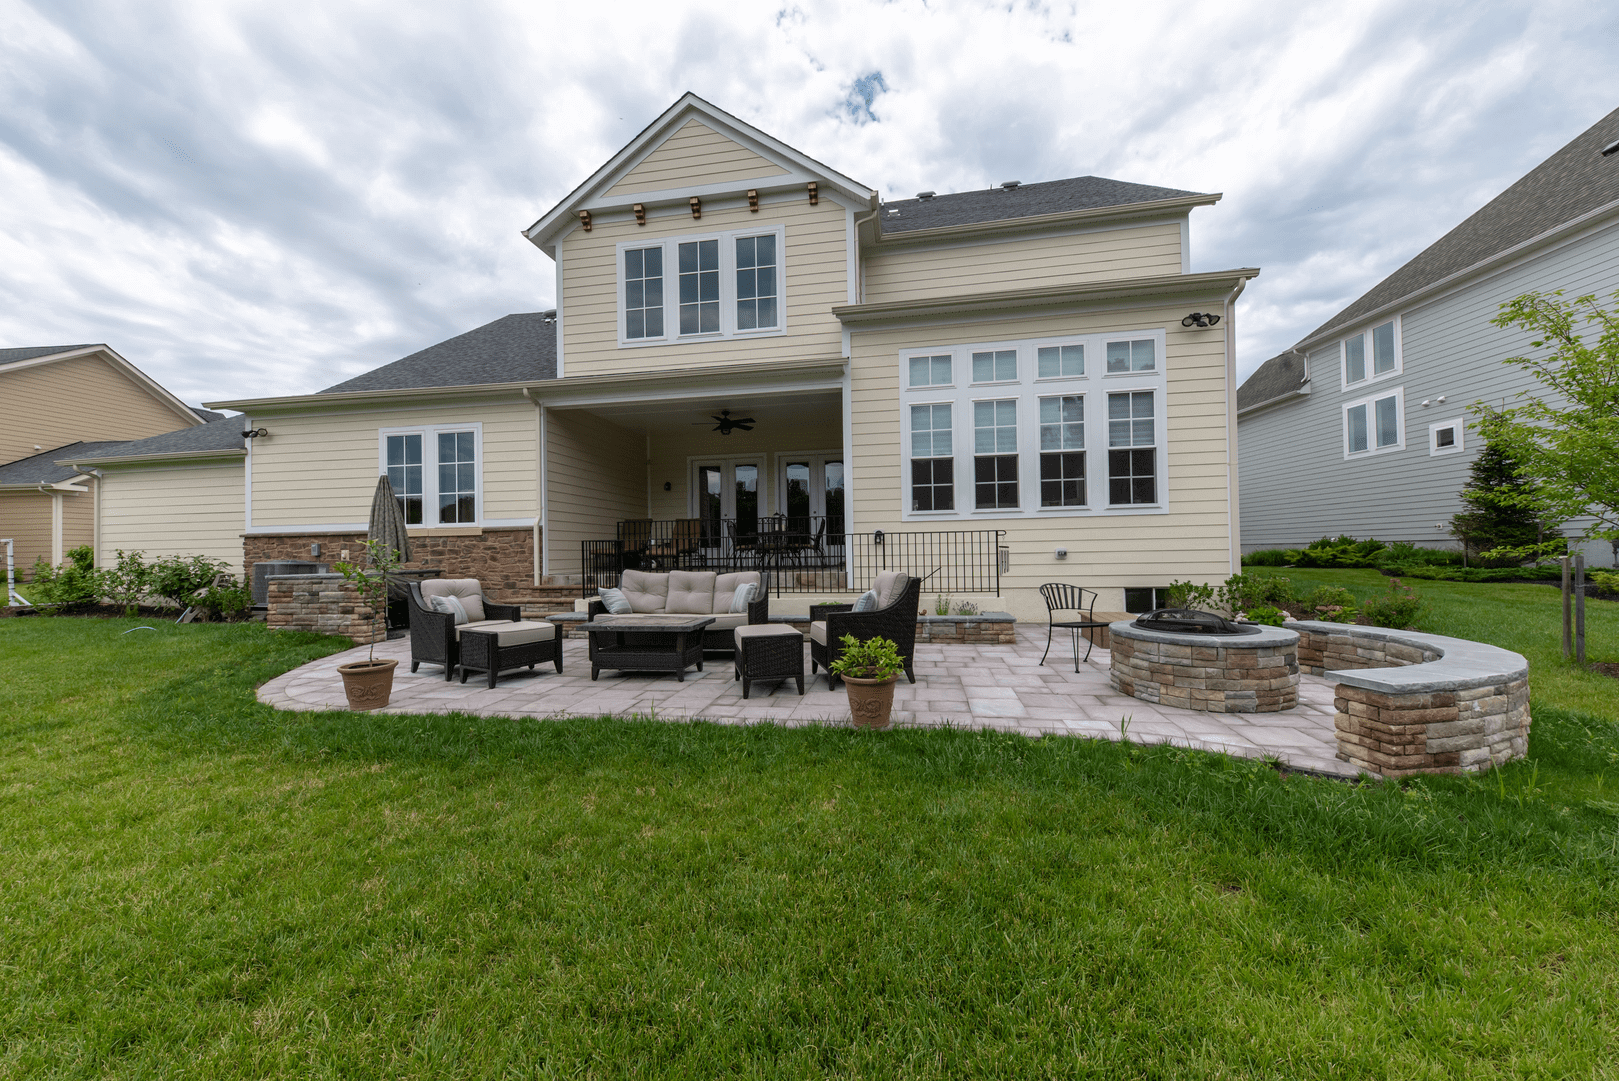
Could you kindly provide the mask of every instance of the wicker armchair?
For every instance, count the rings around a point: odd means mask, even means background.
[[[841,637],[851,635],[861,642],[878,636],[894,641],[903,660],[906,677],[910,683],[915,684],[912,656],[915,646],[915,635],[922,580],[912,576],[898,599],[887,606],[870,612],[855,613],[849,604],[811,605],[811,676],[819,667],[826,668],[829,688],[835,688],[840,680],[829,668],[843,653]],[[814,624],[825,621],[825,642],[817,642],[813,632]]]
[[[455,631],[454,615],[433,611],[421,593],[421,583],[413,581],[409,583],[409,623],[412,658],[410,671],[415,672],[421,663],[443,664],[447,683],[451,680],[460,661],[459,641]],[[484,597],[483,602],[486,621],[502,620],[521,621],[521,606],[495,604]]]

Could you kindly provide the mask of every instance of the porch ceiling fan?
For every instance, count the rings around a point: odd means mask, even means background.
[[[751,431],[755,422],[754,418],[731,418],[728,409],[723,409],[721,414],[710,418],[718,423],[712,430],[728,436],[734,430]],[[699,425],[707,422],[692,422]]]

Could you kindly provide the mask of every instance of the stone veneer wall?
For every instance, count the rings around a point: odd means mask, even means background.
[[[1486,769],[1526,755],[1530,720],[1527,666],[1517,654],[1460,640],[1421,641],[1435,636],[1406,635],[1407,641],[1391,640],[1390,633],[1351,625],[1288,623],[1300,633],[1299,661],[1315,674],[1433,664],[1432,680],[1378,683],[1375,677],[1357,677],[1357,685],[1340,681],[1335,688],[1335,724],[1339,758],[1389,778],[1424,773],[1453,773]],[[1441,653],[1440,641],[1454,641],[1458,647],[1473,647],[1485,661],[1480,672],[1471,658]],[[1504,667],[1489,662],[1510,658]]]
[[[1259,647],[1185,645],[1134,638],[1116,632],[1111,635],[1110,680],[1120,692],[1142,700],[1187,709],[1227,713],[1277,712],[1296,706],[1299,665],[1291,642]]]
[[[404,569],[438,568],[445,578],[477,578],[483,585],[485,594],[496,600],[533,587],[535,530],[530,527],[484,528],[480,535],[410,537],[413,561],[403,565]],[[255,562],[278,560],[311,560],[310,544],[322,544],[321,562],[335,562],[346,547],[355,561],[363,557],[366,533],[244,534],[244,559],[249,571]]]
[[[373,618],[373,609],[361,600],[354,585],[338,573],[272,577],[267,581],[268,626],[273,630],[298,630],[349,637],[356,645],[385,641],[386,636],[385,621]]]

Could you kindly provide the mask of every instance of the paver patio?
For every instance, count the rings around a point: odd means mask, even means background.
[[[988,728],[1034,736],[1059,735],[1120,739],[1122,721],[1128,720],[1127,737],[1141,743],[1164,743],[1249,757],[1272,756],[1295,768],[1351,778],[1358,770],[1334,758],[1333,682],[1303,674],[1297,708],[1276,714],[1216,714],[1159,706],[1119,694],[1109,685],[1109,651],[1097,648],[1076,674],[1069,654],[1055,646],[1045,667],[1038,664],[1045,642],[1044,628],[1018,627],[1016,645],[918,645],[915,656],[916,685],[896,684],[894,726]],[[688,669],[683,684],[670,675],[605,671],[592,683],[586,640],[566,639],[563,675],[548,664],[507,672],[491,690],[480,676],[446,684],[441,666],[426,663],[412,675],[408,638],[377,645],[377,657],[398,660],[390,705],[376,712],[404,714],[460,711],[475,714],[544,718],[606,714],[680,721],[704,719],[721,723],[849,724],[845,690],[829,691],[823,671],[809,680],[802,698],[791,683],[755,683],[750,699],[744,701],[728,654],[710,654],[701,673]],[[286,710],[347,709],[338,666],[365,657],[366,647],[358,647],[291,670],[259,687],[259,701]]]

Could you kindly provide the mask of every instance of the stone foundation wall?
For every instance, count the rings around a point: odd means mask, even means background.
[[[498,600],[534,587],[535,530],[530,527],[485,528],[480,535],[410,537],[413,560],[403,565],[404,569],[438,568],[445,578],[477,578],[482,584],[486,595]],[[275,560],[310,560],[310,546],[318,542],[322,547],[319,562],[336,562],[346,547],[355,561],[363,557],[366,533],[300,533],[243,535],[244,559],[249,571],[255,562]]]
[[[373,618],[373,609],[361,600],[354,585],[338,574],[293,575],[269,578],[267,591],[268,623],[271,630],[298,630],[349,637],[357,646],[386,640],[385,621]]]
[[[1145,701],[1194,710],[1230,713],[1275,712],[1296,706],[1299,665],[1292,645],[1234,648],[1226,646],[1183,645],[1130,638],[1115,633],[1111,638],[1110,682],[1122,693]]]
[[[1453,773],[1491,768],[1526,754],[1530,717],[1527,678],[1520,678],[1506,683],[1449,692],[1383,694],[1341,684],[1335,689],[1335,717],[1339,758],[1390,778],[1419,773]]]

